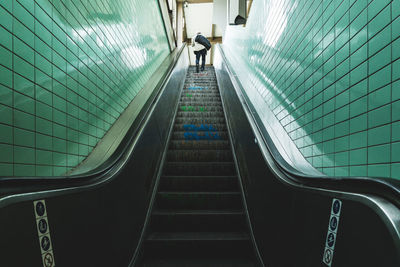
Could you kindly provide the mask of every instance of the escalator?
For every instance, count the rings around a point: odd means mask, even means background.
[[[185,83],[180,99],[166,159],[158,188],[155,202],[150,220],[149,232],[143,246],[143,266],[253,266],[255,255],[248,228],[246,214],[243,204],[242,193],[236,172],[220,97],[213,67],[207,67],[204,72],[196,73],[194,67],[190,67],[187,74]]]
[[[327,266],[400,267],[400,219],[399,188],[393,183],[365,178],[355,179],[324,177],[308,177],[285,165],[267,131],[261,127],[260,117],[246,98],[246,93],[219,47],[215,50],[214,67],[208,67],[205,72],[195,73],[189,63],[187,46],[174,52],[162,83],[155,89],[138,119],[134,122],[114,154],[100,167],[86,174],[66,177],[25,177],[0,179],[0,266],[14,267],[27,266],[91,266],[101,267],[166,266],[244,266],[301,267]],[[43,248],[43,235],[37,225],[41,218],[34,209],[38,200],[46,201],[45,213],[49,238]],[[49,247],[54,255],[53,261],[44,262]],[[334,203],[340,203],[340,212],[335,212]],[[336,220],[334,232],[330,221],[334,216]]]

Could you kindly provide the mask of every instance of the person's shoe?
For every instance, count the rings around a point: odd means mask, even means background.
[[[196,65],[196,72],[199,73],[199,65]]]
[[[204,67],[203,68],[202,66],[201,71],[204,71]]]

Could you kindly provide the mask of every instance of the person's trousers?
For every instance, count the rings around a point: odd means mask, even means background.
[[[199,51],[194,51],[194,52],[196,56],[196,66],[199,65],[200,57],[200,55],[202,59],[201,70],[204,70],[206,58],[207,50],[205,49],[203,49]]]

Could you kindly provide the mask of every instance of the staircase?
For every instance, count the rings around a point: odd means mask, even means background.
[[[254,250],[249,234],[242,202],[242,197],[234,164],[220,97],[213,67],[206,67],[204,72],[196,73],[194,67],[190,67],[187,74],[179,105],[164,167],[150,221],[150,225],[143,246],[141,266],[246,266],[255,266]]]

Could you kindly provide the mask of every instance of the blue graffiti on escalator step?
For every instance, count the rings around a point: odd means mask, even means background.
[[[193,87],[189,87],[186,89],[191,90],[205,90],[209,89],[206,87],[192,86]]]
[[[197,126],[193,124],[186,124],[182,126],[185,131],[211,131],[215,132],[217,130],[210,124],[211,125],[206,124],[202,124],[199,126]]]
[[[185,140],[217,140],[221,139],[221,138],[216,131],[218,131],[210,124],[202,124],[199,126],[197,126],[193,124],[184,124],[183,127],[184,131],[186,131],[184,134]]]
[[[204,132],[204,135],[201,135],[197,132],[185,132],[184,134],[185,140],[220,140],[221,138],[218,134],[217,132]]]

